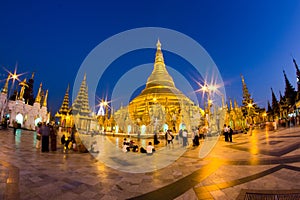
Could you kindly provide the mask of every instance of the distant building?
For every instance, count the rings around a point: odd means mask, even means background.
[[[86,81],[86,75],[85,75],[80,87],[78,94],[71,107],[69,107],[69,85],[66,91],[62,105],[58,112],[55,115],[56,120],[59,124],[60,127],[65,131],[69,132],[74,125],[75,125],[76,129],[77,129],[84,132],[88,132],[94,130],[98,130],[99,128],[97,120],[95,114],[90,110],[88,98],[88,91]]]
[[[13,126],[13,122],[16,121],[23,128],[31,130],[34,130],[38,122],[49,122],[49,117],[47,108],[48,89],[45,93],[42,88],[42,84],[41,83],[37,95],[34,99],[33,94],[34,73],[32,76],[27,82],[26,79],[19,83],[20,91],[16,90],[14,92],[10,97],[8,90],[9,81],[13,77],[9,74],[4,86],[2,89],[0,96],[1,121],[8,120],[9,126]]]

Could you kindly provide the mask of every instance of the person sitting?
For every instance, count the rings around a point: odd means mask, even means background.
[[[65,148],[66,150],[70,149],[70,145],[72,141],[71,142],[71,137],[69,136],[67,140],[65,142]]]
[[[146,148],[147,155],[152,155],[153,153],[154,152],[155,152],[154,146],[152,146],[152,142],[149,142],[147,147]]]
[[[125,137],[124,139],[122,149],[123,152],[127,152],[130,151],[129,141],[128,143]]]
[[[123,143],[123,145],[128,145],[129,147],[129,141],[128,143],[126,138],[124,138]]]
[[[99,151],[97,147],[97,143],[98,142],[94,141],[91,146],[91,148],[90,152],[93,153],[99,153]]]
[[[63,150],[65,150],[65,147],[66,139],[65,135],[62,135],[61,139],[61,143],[63,147]]]
[[[135,141],[131,140],[130,139],[129,148],[131,148],[133,152],[138,152],[138,145],[134,144],[134,142]]]
[[[140,150],[141,153],[147,153],[147,152],[145,148],[141,147]]]
[[[122,150],[124,153],[130,151],[130,147],[126,144],[124,146],[123,144]]]

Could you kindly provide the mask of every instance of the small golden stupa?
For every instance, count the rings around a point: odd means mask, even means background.
[[[186,125],[191,124],[191,118],[196,115],[200,117],[200,108],[196,105],[180,91],[177,89],[172,78],[169,74],[165,66],[163,54],[161,48],[161,44],[159,40],[156,45],[157,47],[155,59],[154,68],[151,74],[148,78],[145,89],[135,98],[129,103],[128,110],[130,118],[135,124],[140,126],[143,125],[147,126],[153,124],[157,122],[163,122],[159,124],[167,125],[168,129],[172,129],[174,131],[178,131],[181,127],[181,123]],[[191,128],[191,125],[190,126],[186,128]]]

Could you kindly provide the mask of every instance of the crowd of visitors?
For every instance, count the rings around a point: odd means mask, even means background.
[[[52,152],[57,150],[57,128],[55,125],[51,124],[44,122],[42,124],[41,122],[37,124],[36,129],[36,148],[41,148],[41,151],[44,152],[49,152],[49,145],[50,147]],[[49,143],[50,140],[50,144]]]

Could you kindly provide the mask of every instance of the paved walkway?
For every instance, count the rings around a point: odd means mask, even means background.
[[[0,199],[28,199],[32,200],[45,199],[144,199],[173,199],[180,200],[203,199],[257,199],[261,198],[270,199],[280,198],[291,199],[300,199],[300,127],[279,130],[276,132],[254,131],[252,136],[245,134],[238,134],[233,136],[233,143],[224,142],[222,137],[218,140],[214,149],[203,159],[199,159],[199,152],[203,146],[203,141],[200,147],[188,149],[177,159],[165,167],[152,172],[134,173],[126,172],[109,167],[104,164],[89,153],[64,153],[60,147],[56,152],[42,153],[35,148],[34,132],[23,131],[15,137],[11,130],[0,130]],[[127,154],[117,154],[121,156]]]

